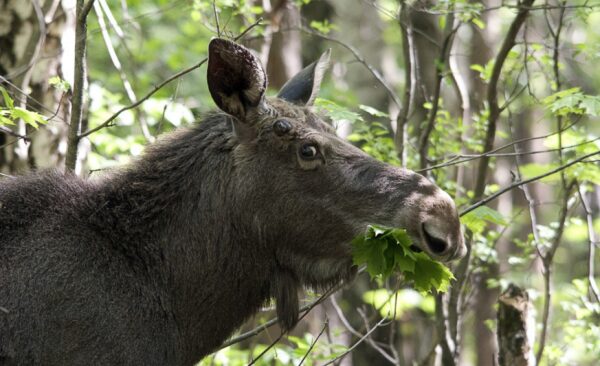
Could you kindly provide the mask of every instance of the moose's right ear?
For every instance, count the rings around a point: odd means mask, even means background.
[[[291,79],[282,87],[277,96],[279,98],[298,105],[308,106],[312,105],[318,93],[325,71],[329,64],[331,49],[327,49],[319,58],[319,59],[303,69]]]
[[[264,103],[264,95],[267,85],[267,77],[258,59],[246,48],[233,42],[224,39],[217,38],[210,40],[207,73],[207,79],[209,90],[213,99],[219,108],[237,119],[238,124],[247,124],[247,119],[250,109],[261,108]]]

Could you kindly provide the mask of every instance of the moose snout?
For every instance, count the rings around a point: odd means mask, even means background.
[[[421,223],[421,231],[422,241],[425,247],[424,249],[431,255],[437,259],[444,261],[449,261],[462,258],[466,253],[466,249],[460,229],[457,231],[450,228],[447,222],[433,218],[425,221]]]

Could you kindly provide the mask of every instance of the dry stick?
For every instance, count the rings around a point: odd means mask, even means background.
[[[479,207],[486,204],[491,201],[503,194],[515,188],[535,181],[557,173],[592,156],[600,154],[600,150],[592,153],[587,154],[562,165],[558,167],[547,172],[522,181],[516,182],[477,202],[461,211],[459,216],[462,216]]]
[[[77,0],[76,7],[76,21],[74,66],[74,78],[71,114],[70,123],[68,131],[67,149],[65,165],[67,170],[74,171],[76,166],[78,147],[81,136],[79,136],[79,130],[81,126],[83,107],[83,92],[84,82],[86,75],[86,65],[85,60],[86,56],[87,30],[87,16],[95,0],[89,0],[86,4],[84,0]]]
[[[577,190],[586,216],[586,220],[588,231],[588,278],[590,293],[591,291],[590,298],[593,302],[592,294],[596,302],[600,302],[600,292],[596,284],[595,279],[594,261],[595,259],[595,245],[596,241],[595,232],[593,225],[593,213],[590,205],[585,196],[585,193],[579,183],[577,183]]]
[[[147,100],[160,89],[172,81],[198,68],[205,63],[209,59],[205,58],[194,65],[175,74],[165,80],[153,88],[150,92],[133,104],[123,107],[112,115],[106,120],[96,127],[80,134],[79,138],[86,137],[93,133],[110,125],[110,123],[116,119],[120,114],[126,111],[137,107]],[[236,41],[243,37],[253,28],[261,24],[263,18],[259,18],[234,39]]]

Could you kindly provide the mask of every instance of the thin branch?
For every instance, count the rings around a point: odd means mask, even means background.
[[[547,172],[522,181],[516,182],[479,201],[464,209],[460,213],[460,217],[475,209],[481,206],[486,204],[491,201],[503,194],[515,188],[544,178],[557,173],[592,156],[600,154],[600,151],[595,151],[595,152],[587,154],[571,161]]]
[[[333,307],[345,328],[356,337],[361,338],[365,336],[358,331],[352,326],[339,306],[334,295],[330,299]],[[397,360],[386,352],[369,337],[366,338],[367,342],[372,348],[383,356],[388,361],[393,364],[397,364]]]
[[[318,334],[317,336],[311,344],[301,360],[297,366],[301,366],[304,362],[316,344],[319,339],[327,328],[329,324],[329,320],[326,318],[323,326],[321,330]]]
[[[448,161],[423,169],[417,170],[415,171],[420,173],[426,171],[463,163],[481,158],[485,156],[514,156],[514,153],[509,153],[505,155],[500,154],[496,154],[497,152],[521,143],[534,140],[547,138],[556,135],[569,129],[581,120],[580,117],[578,120],[564,127],[560,130],[544,135],[524,138],[513,141],[495,149],[479,154],[459,154],[452,156]],[[568,148],[582,145],[589,142],[598,140],[596,139],[588,141],[567,147]],[[548,152],[556,150],[549,149]],[[465,160],[456,160],[463,158]]]
[[[343,358],[348,354],[352,352],[355,348],[368,338],[374,331],[386,321],[386,318],[382,318],[378,323],[376,323],[374,327],[366,333],[363,337],[358,340],[353,345],[340,355],[324,364],[323,365],[323,366],[327,366],[332,364]]]
[[[88,0],[88,2],[84,5],[80,14],[80,18],[78,20],[84,21],[86,20],[89,13],[93,6],[95,1],[93,0]]]
[[[429,115],[427,123],[420,136],[419,145],[420,166],[422,169],[427,167],[427,153],[430,135],[434,127],[440,101],[440,97],[443,79],[447,69],[448,69],[449,53],[452,47],[454,36],[459,28],[460,24],[453,28],[454,24],[454,16],[449,16],[447,20],[445,32],[447,34],[444,39],[439,58],[435,64],[436,72],[436,78],[433,98],[431,102],[432,106],[429,112]]]
[[[595,231],[593,225],[593,214],[591,206],[582,187],[577,183],[577,189],[586,217],[586,221],[588,232],[588,278],[590,291],[596,302],[600,302],[600,292],[595,280],[595,271],[594,267],[595,255],[595,244],[597,241]]]
[[[1,126],[0,124],[0,132],[4,133],[17,138],[20,139],[24,140],[26,142],[31,142],[31,140],[28,136],[19,134],[4,126]]]
[[[218,14],[216,6],[216,1],[214,0],[212,2],[212,6],[215,19],[215,23],[218,37],[221,37],[221,29],[220,27]]]

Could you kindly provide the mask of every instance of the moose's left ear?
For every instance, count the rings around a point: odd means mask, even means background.
[[[291,79],[282,87],[277,96],[279,98],[295,104],[308,106],[312,105],[319,91],[320,87],[325,71],[329,64],[331,49],[329,49],[320,56],[318,60],[314,62],[302,70]]]
[[[248,113],[251,109],[260,108],[264,101],[264,95],[267,84],[267,77],[258,59],[246,48],[233,42],[224,39],[216,38],[209,43],[209,54],[207,76],[208,87],[213,99],[221,110],[237,118],[238,122],[250,128],[251,123],[248,119]]]

